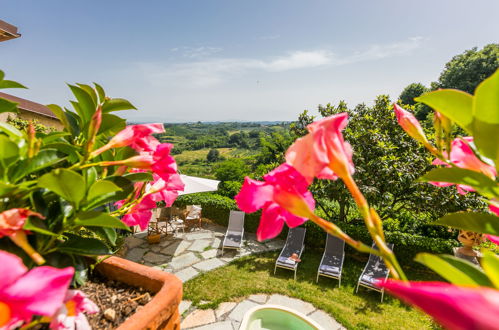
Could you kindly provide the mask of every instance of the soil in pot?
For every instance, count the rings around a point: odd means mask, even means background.
[[[87,315],[89,322],[93,329],[115,329],[129,317],[139,310],[152,299],[150,293],[141,288],[132,287],[117,281],[110,280],[95,272],[80,289],[99,307],[100,312],[96,314]]]

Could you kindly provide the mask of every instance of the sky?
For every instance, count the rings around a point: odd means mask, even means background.
[[[71,95],[66,83],[100,83],[109,96],[127,98],[139,111],[123,111],[121,115],[134,122],[251,121],[293,121],[305,109],[315,110],[318,104],[335,103],[343,99],[352,107],[361,102],[370,104],[378,94],[388,94],[395,100],[406,85],[415,82],[428,84],[437,79],[444,66],[453,56],[471,48],[499,42],[499,0],[427,0],[411,1],[389,0],[328,0],[180,0],[176,1],[158,0],[96,0],[78,1],[56,0],[2,0],[0,19],[17,26],[23,37],[0,43],[0,69],[4,70],[7,78],[26,84],[29,90],[6,90],[12,94],[44,104],[53,103],[68,106]]]

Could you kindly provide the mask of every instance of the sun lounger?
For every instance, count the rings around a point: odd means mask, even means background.
[[[296,273],[300,258],[304,249],[304,241],[306,230],[304,227],[297,227],[289,229],[287,237],[286,242],[275,264],[274,275],[278,267],[294,271],[294,278],[296,281]],[[297,256],[297,258],[293,258],[293,255]]]
[[[387,279],[389,275],[389,270],[381,257],[377,256],[373,254],[369,254],[369,259],[362,273],[359,278],[356,290],[356,294],[360,285],[369,289],[377,291],[381,293],[381,302],[383,301],[384,293],[384,289],[378,288],[375,284],[376,280],[383,279]],[[387,243],[388,247],[393,251],[393,244]],[[374,249],[378,249],[375,243],[373,243],[372,248]]]
[[[230,211],[228,227],[225,236],[222,246],[222,255],[225,248],[235,249],[239,249],[242,245],[244,232],[244,219],[245,213],[240,211]]]
[[[325,250],[318,269],[316,283],[319,279],[319,276],[323,276],[333,278],[339,280],[339,286],[341,286],[341,277],[343,264],[345,255],[344,254],[344,250],[345,242],[337,237],[327,234]]]

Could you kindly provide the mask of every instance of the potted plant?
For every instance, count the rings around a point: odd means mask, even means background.
[[[85,310],[96,313],[96,306],[79,291],[68,291],[69,286],[76,288],[84,284],[89,276],[89,272],[97,264],[96,269],[112,279],[139,286],[158,294],[138,317],[131,317],[133,327],[122,324],[124,328],[145,328],[151,325],[174,327],[178,326],[177,307],[181,299],[181,282],[174,276],[114,257],[102,260],[100,256],[111,255],[117,248],[118,237],[129,231],[129,226],[137,225],[145,229],[151,217],[152,210],[159,200],[170,206],[183,188],[174,159],[170,156],[171,144],[161,144],[151,135],[164,132],[163,124],[150,124],[126,126],[125,120],[116,115],[116,111],[136,108],[125,99],[107,97],[101,85],[68,85],[76,100],[71,102],[73,110],[53,105],[48,106],[65,127],[62,131],[37,132],[32,124],[25,130],[0,122],[0,250],[5,265],[14,265],[18,272],[8,277],[0,287],[0,327],[12,328],[49,321],[51,327],[58,327],[57,319],[76,321],[75,312],[83,320]],[[45,270],[54,276],[51,283],[41,282],[40,288],[53,289],[54,293],[49,297],[38,292],[38,298],[44,298],[44,308],[30,309],[28,302],[23,310],[13,302],[21,298],[15,295],[7,300],[16,283],[39,277]],[[16,103],[0,98],[0,112],[17,112]],[[0,70],[0,88],[25,88],[21,84],[4,79],[4,73]],[[26,301],[34,297],[26,293]],[[70,305],[76,308],[72,313]]]

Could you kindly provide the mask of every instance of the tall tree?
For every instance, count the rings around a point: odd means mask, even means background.
[[[444,70],[441,74],[437,83],[433,84],[433,88],[453,88],[465,91],[472,94],[479,83],[494,73],[499,67],[499,43],[486,45],[483,49],[473,48],[453,57],[445,66]]]

